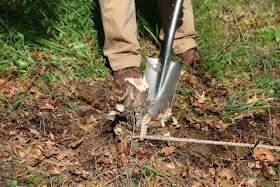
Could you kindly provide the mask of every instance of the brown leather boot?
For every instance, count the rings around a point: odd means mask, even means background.
[[[116,85],[121,89],[123,89],[123,88],[125,81],[126,78],[140,78],[141,74],[140,76],[140,71],[139,67],[127,67],[129,68],[120,69],[122,70],[115,71],[113,75],[115,80]]]
[[[132,109],[141,105],[145,101],[146,93],[142,92],[140,92],[129,82],[124,80],[127,78],[135,78],[139,79],[141,76],[139,67],[127,67],[129,68],[122,69],[114,72],[114,76],[115,82],[118,88],[122,90],[124,95],[122,97],[123,103],[126,108],[131,109]]]
[[[177,54],[178,57],[182,59],[181,60],[185,63],[186,66],[195,66],[195,63],[200,60],[200,56],[198,50],[197,52],[197,48],[194,48],[190,49],[180,54]]]

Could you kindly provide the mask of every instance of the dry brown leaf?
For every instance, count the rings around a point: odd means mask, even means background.
[[[36,135],[39,136],[41,135],[41,133],[35,129],[29,128],[29,130],[31,133]]]
[[[55,139],[54,135],[50,132],[49,133],[50,137],[52,141],[55,141]]]
[[[217,124],[216,125],[216,129],[217,127],[220,131],[224,131],[228,126],[232,125],[232,123],[226,123],[220,120],[220,122],[219,120]]]
[[[253,156],[258,160],[274,161],[275,161],[275,157],[274,157],[273,153],[268,150],[264,148],[254,148],[253,151]]]
[[[37,105],[37,107],[41,110],[54,110],[54,106],[53,106],[49,103],[46,101],[45,101],[42,103]]]
[[[143,182],[145,185],[145,186],[150,187],[154,187],[158,186],[159,180],[161,180],[157,177],[145,177],[145,181],[144,179]]]
[[[35,48],[33,54],[34,52],[34,59],[41,62],[45,62],[46,60],[50,59],[50,55],[46,53],[39,53],[39,49],[37,48]]]
[[[172,116],[172,108],[168,108],[163,115],[163,113],[160,113],[157,118],[158,119],[159,119],[162,125],[162,127],[165,127],[165,122],[169,120],[168,119]]]
[[[275,100],[272,98],[266,98],[264,101],[267,102]]]
[[[110,152],[106,152],[105,151],[104,156],[107,156],[101,159],[104,164],[108,164],[113,162],[113,157],[111,153]]]
[[[202,177],[206,177],[206,174],[204,170],[198,168],[197,167],[193,173],[194,173],[194,174]]]
[[[259,169],[263,166],[261,166],[259,161],[254,161],[256,162],[249,162],[248,165],[249,168],[254,169],[255,168]]]
[[[192,170],[191,166],[189,162],[189,160],[187,160],[186,165],[187,175],[190,176],[192,175]]]
[[[165,137],[170,137],[171,135],[170,131],[167,132],[162,135]]]
[[[276,171],[272,169],[273,168],[269,166],[268,163],[266,163],[262,162],[261,165],[262,166],[261,170],[262,176],[263,176],[268,179],[271,180],[279,180],[278,176],[276,176]]]
[[[130,148],[130,139],[126,137],[122,136],[124,137],[119,136],[118,135],[117,140],[119,143],[117,145],[117,150],[119,154],[124,152],[127,153],[129,153],[127,152],[131,150],[129,150]]]
[[[242,119],[248,117],[246,118],[252,117],[255,115],[251,112],[246,112],[248,113],[243,113],[233,118],[233,119],[238,120]]]
[[[71,168],[70,171],[71,174],[77,175],[83,178],[87,178],[87,175],[86,174],[88,173],[81,168]]]
[[[172,117],[173,122],[172,125],[177,126],[178,124],[178,120],[174,117]]]
[[[208,173],[211,177],[212,176],[216,173],[216,169],[214,168],[209,168]]]
[[[12,146],[12,149],[14,153],[22,158],[25,156],[24,150],[26,150],[21,146]]]
[[[138,158],[143,159],[148,159],[147,149],[146,151],[144,148],[145,147],[137,147],[134,151],[134,153]],[[139,173],[139,170],[138,171]]]
[[[73,150],[69,149],[65,150],[62,151],[57,154],[57,158],[60,160],[62,160],[66,157],[68,157],[68,159],[72,158],[75,154],[75,152]]]
[[[50,174],[57,175],[55,174],[60,174],[62,171],[58,168],[60,167],[55,167],[55,165],[51,171],[50,169]]]
[[[174,164],[175,163],[169,163],[165,165],[166,169],[168,170],[172,170],[176,168]]]
[[[15,94],[18,90],[18,85],[16,81],[12,80],[11,81],[4,83],[2,85],[1,84],[0,95],[4,95],[8,97],[10,97]]]
[[[247,179],[244,183],[246,186],[247,187],[254,187],[257,185],[255,183],[257,179],[255,178],[251,178]]]
[[[240,183],[241,179],[233,170],[226,168],[225,168],[221,170],[217,175],[215,179],[215,185],[219,186],[223,186],[224,187],[224,186],[228,187],[226,186],[238,185]]]
[[[38,66],[34,68],[34,71],[38,73],[38,74],[42,76],[43,75],[45,74],[46,66],[44,66],[38,65]]]
[[[25,137],[22,133],[20,133],[16,135],[11,138],[12,141],[20,142],[21,143],[25,143],[29,141],[29,138]]]
[[[71,147],[74,148],[78,148],[76,147],[80,146],[84,139],[84,137],[81,138],[73,142],[71,142]]]
[[[89,117],[85,118],[81,118],[79,121],[84,124],[96,124],[97,122],[96,118],[92,115]]]
[[[116,106],[116,110],[120,112],[124,112],[124,105],[120,104],[117,104]]]
[[[191,187],[199,187],[203,186],[203,184],[197,181],[194,181]]]
[[[91,124],[86,124],[84,125],[80,123],[78,123],[79,128],[83,129],[85,132],[86,133],[87,133],[93,129],[93,125]]]
[[[258,99],[256,95],[255,93],[255,95],[247,100],[247,103],[252,103],[258,101]]]
[[[205,103],[203,102],[207,100],[205,97],[205,91],[203,91],[203,93],[201,95],[197,92],[194,93],[196,94],[195,97],[200,104]]]
[[[209,105],[212,105],[209,107],[215,107],[213,108],[217,111],[221,111],[224,110],[224,109],[227,104],[227,100],[224,98],[214,98],[213,101],[215,103]]]
[[[8,134],[10,136],[17,134],[17,131],[9,131]],[[4,133],[5,133],[5,132],[4,131]]]
[[[37,142],[36,140],[30,152],[33,153],[38,152],[36,151],[40,151],[41,152],[39,148],[38,140]]]
[[[180,128],[181,126],[182,125],[178,124],[178,122],[177,118],[176,118],[172,116],[172,121],[174,122],[171,124],[177,128]]]
[[[169,147],[165,147],[159,150],[159,153],[165,153],[163,154],[168,155],[172,153],[173,153],[174,149],[175,151],[175,146],[171,146]]]
[[[6,82],[8,80],[1,78],[0,79],[0,86]]]
[[[230,15],[225,12],[220,12],[219,17],[220,18],[225,22],[233,21],[232,20],[232,19],[231,15]]]
[[[119,136],[123,134],[123,131],[121,127],[117,126],[115,127],[114,128],[114,132],[116,135],[120,135]]]
[[[209,107],[205,105],[207,104],[202,104],[198,102],[198,100],[192,97],[190,97],[190,104],[197,108],[199,108],[204,111],[205,110]]]
[[[56,155],[61,153],[62,151],[62,150],[56,147],[46,147],[47,152],[46,150],[45,153],[46,157],[50,157],[52,155]]]

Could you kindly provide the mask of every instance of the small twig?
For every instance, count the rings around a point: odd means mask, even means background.
[[[128,173],[128,172],[129,171],[125,172],[117,176],[109,181],[105,184],[104,183],[103,187],[109,184],[120,177]]]
[[[134,118],[133,123],[132,132],[132,136],[136,135],[135,134],[135,129],[136,123]],[[133,144],[132,146],[133,142],[133,138],[131,136],[130,145],[130,157],[132,156],[131,152],[132,154],[132,148]]]

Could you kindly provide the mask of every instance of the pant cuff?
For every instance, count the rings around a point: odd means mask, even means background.
[[[184,38],[182,39],[177,40],[179,41],[174,41],[175,46],[176,46],[173,50],[175,54],[179,54],[184,52],[190,49],[197,47],[197,45],[194,39],[192,38]]]
[[[115,71],[126,68],[131,67],[140,67],[141,57],[140,55],[135,55],[127,54],[126,57],[121,59],[122,60],[114,61],[109,58],[109,60],[112,70]]]

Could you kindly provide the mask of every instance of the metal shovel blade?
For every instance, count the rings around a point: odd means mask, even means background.
[[[156,116],[162,110],[164,110],[171,106],[176,89],[180,74],[184,64],[182,63],[177,63],[173,61],[171,54],[173,41],[178,20],[179,16],[182,6],[183,0],[176,0],[176,3],[172,6],[174,6],[174,10],[172,18],[169,27],[168,31],[165,35],[165,42],[161,57],[159,59],[147,57],[147,62],[145,72],[145,77],[149,85],[148,100],[152,101],[153,105],[151,109],[149,109],[149,114]]]
[[[145,77],[149,85],[148,101],[149,100],[153,102],[153,106],[149,109],[149,113],[152,115],[156,115],[161,111],[159,110],[164,110],[171,106],[174,96],[176,90],[177,84],[179,80],[180,74],[184,65],[183,63],[177,63],[173,61],[169,61],[168,64],[165,74],[162,73],[162,68],[161,59],[151,58],[152,57],[147,57],[147,63],[145,71]],[[160,86],[161,80],[162,79],[164,79],[161,84]]]

